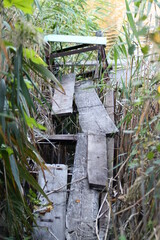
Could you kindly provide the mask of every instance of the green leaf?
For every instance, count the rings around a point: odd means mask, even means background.
[[[156,147],[158,152],[160,152],[160,144]]]
[[[134,44],[133,44],[129,47],[128,52],[130,55],[133,55],[136,48]]]
[[[37,121],[33,118],[32,117],[28,117],[26,113],[24,113],[26,122],[29,127],[33,129],[33,127],[35,127],[41,130],[46,130],[46,128],[40,124],[36,122]]]
[[[47,65],[42,59],[33,49],[23,48],[23,56],[35,63],[38,64],[45,66],[47,66]]]
[[[19,9],[23,11],[25,13],[32,14],[33,12],[33,0],[5,0],[3,1],[4,5],[5,8],[9,8],[13,6],[14,6]]]
[[[19,173],[17,165],[13,154],[9,156],[10,163],[13,176],[16,183],[19,189],[19,191],[21,194],[22,196],[23,191],[22,193],[22,188],[19,177]]]
[[[137,39],[138,42],[141,47],[141,45],[139,39],[138,34],[134,20],[130,9],[129,6],[128,2],[129,1],[125,0],[127,13],[127,17],[130,25],[133,32],[133,33]]]
[[[45,66],[36,64],[37,63],[32,63],[33,69],[32,67],[33,71],[35,70],[39,73],[40,73],[42,78],[44,79],[48,79],[51,80],[60,87],[63,92],[65,92],[62,86],[58,80],[56,78],[51,71],[46,68]]]
[[[147,158],[150,160],[152,160],[154,156],[154,153],[153,152],[149,152],[147,155]]]
[[[50,202],[51,202],[48,197],[44,192],[37,182],[34,178],[28,171],[25,167],[19,164],[18,167],[20,175],[22,178],[23,179],[25,179],[28,183],[32,185],[33,188],[39,192]]]
[[[148,55],[149,48],[150,47],[146,45],[146,46],[141,48],[142,53],[146,55],[147,53]]]
[[[31,97],[29,91],[25,82],[23,78],[22,77],[20,84],[21,84],[22,94],[27,102],[27,103],[29,107],[34,109],[35,111],[35,107]]]

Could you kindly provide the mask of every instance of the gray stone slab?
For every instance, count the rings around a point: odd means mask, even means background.
[[[61,240],[65,240],[65,229],[66,207],[66,201],[67,179],[67,166],[60,164],[54,165],[56,164],[46,164],[46,165],[50,171],[44,170],[45,178],[44,180],[43,172],[41,171],[40,171],[38,179],[39,184],[43,188],[45,193],[49,194],[49,198],[53,203],[53,209],[50,210],[52,211],[47,212],[47,208],[45,206],[39,208],[43,211],[41,211],[37,215],[37,223],[38,227],[35,227],[34,235],[33,239],[36,240],[51,240],[56,239]],[[41,196],[40,199],[42,204],[44,205],[47,203],[45,198]],[[48,193],[53,192],[50,194]]]
[[[60,79],[60,82],[65,91],[65,94],[61,92],[63,91],[58,87],[55,90],[55,92],[53,98],[52,107],[52,111],[54,115],[62,116],[67,114],[71,114],[73,111],[73,97],[74,93],[75,79],[75,74],[70,74],[62,76],[62,79]]]

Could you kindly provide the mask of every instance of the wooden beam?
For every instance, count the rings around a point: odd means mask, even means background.
[[[82,129],[82,132],[87,133],[99,134],[103,135],[108,134],[112,134],[118,132],[117,128],[109,116],[98,96],[93,86],[91,81],[83,81],[85,82],[80,82],[76,84],[75,93],[75,101],[78,109],[79,115],[79,122]]]
[[[98,212],[99,194],[98,192],[89,188],[87,177],[87,136],[83,134],[79,134],[78,136],[76,149],[74,163],[72,179],[71,184],[70,193],[68,201],[66,221],[66,240],[91,239],[97,239],[96,235],[95,222],[96,217]]]
[[[57,134],[53,135],[50,136],[46,135],[45,135],[42,137],[40,137],[36,138],[36,142],[40,144],[50,144],[48,143],[53,142],[68,141],[77,141],[77,135],[73,134]]]
[[[47,168],[51,171],[44,170],[44,174],[41,170],[39,173],[38,181],[41,187],[48,196],[49,198],[53,203],[53,207],[54,208],[50,209],[46,207],[47,202],[45,198],[41,196],[40,198],[41,204],[45,206],[39,208],[41,209],[36,210],[37,214],[37,223],[38,227],[35,227],[34,236],[34,240],[45,239],[50,240],[54,239],[58,239],[65,240],[65,228],[66,206],[66,201],[67,179],[67,167],[66,165],[58,164],[57,165],[51,164],[46,164]],[[44,180],[44,176],[45,174],[45,178]]]
[[[81,36],[65,35],[61,35],[49,34],[51,35],[47,35],[44,37],[44,41],[47,42],[58,42],[71,43],[84,44],[88,44],[105,45],[106,47],[106,37],[97,37],[85,36]]]
[[[62,49],[62,52],[56,52],[58,53],[54,52],[56,53],[51,53],[50,57],[51,59],[54,58],[67,56],[72,55],[79,54],[81,53],[93,51],[98,49],[98,46],[96,45],[92,45],[94,46],[90,46],[86,47],[73,50],[68,51],[64,51],[64,53]]]
[[[73,106],[72,108],[73,102],[74,89],[75,83],[75,74],[70,74],[62,76],[61,83],[65,91],[65,94],[61,93],[61,89],[58,87],[57,91],[55,88],[55,91],[52,104],[52,111],[54,115],[62,116],[64,115],[71,114],[73,111]]]
[[[74,62],[76,63],[70,62],[65,62],[67,63],[59,62],[54,64],[54,66],[58,67],[59,66],[96,66],[100,63],[97,61],[82,61],[78,62]]]
[[[96,189],[102,189],[106,187],[106,184],[108,180],[108,174],[107,159],[106,140],[106,136],[104,135],[94,135],[89,134],[88,137],[88,158],[87,167],[88,175],[88,179],[90,186],[95,188]]]

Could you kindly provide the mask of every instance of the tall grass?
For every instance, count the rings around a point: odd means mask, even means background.
[[[116,93],[116,119],[120,129],[119,138],[116,145],[117,153],[115,161],[114,183],[113,192],[116,199],[112,205],[113,217],[112,221],[116,224],[114,227],[111,223],[110,238],[119,239],[160,239],[159,218],[159,201],[160,197],[159,186],[160,160],[159,162],[160,152],[160,140],[159,135],[160,131],[159,118],[160,120],[159,107],[159,98],[160,100],[159,84],[160,80],[159,75],[159,56],[160,38],[159,25],[153,25],[153,11],[152,14],[152,22],[150,12],[153,8],[159,10],[158,2],[143,1],[134,3],[135,13],[130,11],[130,6],[127,0],[126,0],[127,22],[124,23],[123,32],[120,36],[111,53],[115,62],[115,79],[120,79],[116,85],[117,92]],[[124,75],[120,78],[120,64],[117,65],[117,59],[124,64],[122,65],[126,70]],[[158,12],[154,15],[156,23],[158,21]],[[115,85],[115,80],[112,84]],[[125,64],[123,63],[125,58]]]

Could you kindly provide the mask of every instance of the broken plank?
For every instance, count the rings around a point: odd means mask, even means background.
[[[82,132],[86,133],[105,134],[110,134],[118,132],[117,128],[109,116],[105,108],[99,98],[93,86],[91,81],[85,81],[76,84],[75,93],[75,101],[78,109],[79,115],[79,122],[82,129]]]
[[[88,137],[88,161],[87,165],[88,177],[89,185],[97,189],[101,189],[106,187],[106,184],[108,180],[107,158],[106,141],[106,136],[102,135],[97,135],[89,134]]]
[[[95,226],[95,222],[98,211],[99,195],[98,191],[90,189],[87,178],[87,136],[83,134],[79,134],[78,136],[76,149],[74,163],[72,179],[71,184],[70,193],[68,201],[66,221],[66,239],[69,240],[81,240],[79,239],[92,240],[97,239]]]
[[[52,111],[54,115],[62,116],[64,115],[71,114],[73,111],[73,97],[74,93],[75,79],[75,74],[67,74],[69,75],[64,75],[60,81],[61,84],[65,92],[65,94],[60,91],[62,90],[58,87],[55,91],[52,104]]]
[[[41,170],[39,173],[38,181],[41,187],[48,196],[51,202],[53,202],[53,209],[50,209],[44,206],[48,203],[46,200],[42,195],[40,199],[42,205],[43,203],[44,207],[39,207],[41,208],[35,211],[39,213],[38,214],[37,223],[38,227],[35,227],[34,236],[33,240],[41,240],[48,239],[46,240],[58,239],[65,240],[65,228],[66,206],[66,201],[67,179],[67,166],[60,164],[54,165],[56,164],[46,164],[47,168],[51,171],[44,170],[45,179]]]

